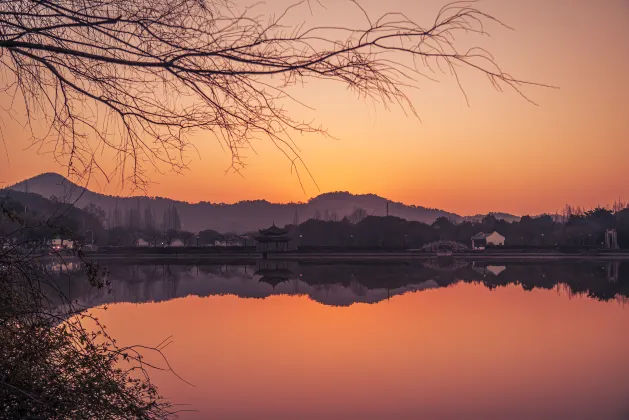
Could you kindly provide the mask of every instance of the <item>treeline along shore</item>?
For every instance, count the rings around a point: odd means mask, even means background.
[[[625,258],[629,250],[629,209],[625,205],[586,211],[568,208],[561,217],[548,215],[535,217],[525,216],[517,220],[508,221],[491,214],[478,221],[454,221],[442,216],[430,224],[391,216],[370,216],[359,209],[340,220],[322,220],[313,218],[301,223],[295,223],[283,226],[290,238],[292,251],[284,254],[287,258],[344,255],[358,258],[379,257],[428,257],[435,254],[425,249],[428,245],[443,241],[461,244],[464,249],[452,249],[457,256],[490,257],[511,256],[549,258]],[[94,256],[111,257],[119,255],[151,257],[163,255],[175,256],[194,255],[209,257],[232,254],[256,256],[255,239],[261,232],[219,232],[207,229],[199,232],[186,231],[176,216],[165,218],[163,225],[149,228],[132,223],[127,226],[107,227],[104,211],[93,204],[81,208],[47,199],[37,194],[3,190],[6,194],[0,197],[2,212],[0,219],[0,235],[2,248],[16,246],[45,252],[54,244],[92,252]],[[504,243],[494,248],[489,242],[483,251],[471,250],[473,237],[481,233],[488,234],[493,232],[500,234]],[[608,241],[610,230],[615,234],[613,244]],[[53,237],[68,242],[52,242]]]

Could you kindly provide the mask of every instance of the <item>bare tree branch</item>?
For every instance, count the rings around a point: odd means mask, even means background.
[[[400,13],[388,13],[374,19],[354,0],[350,0],[366,18],[362,28],[291,25],[285,23],[296,9],[312,6],[306,0],[295,4],[276,17],[253,16],[250,8],[240,12],[232,3],[217,0],[100,0],[6,0],[0,3],[0,66],[7,74],[1,91],[24,101],[29,123],[42,114],[49,129],[41,136],[30,123],[33,142],[53,142],[56,156],[75,176],[101,169],[96,154],[109,150],[115,151],[119,160],[115,170],[140,187],[147,181],[146,167],[164,165],[178,172],[186,167],[184,156],[189,147],[192,132],[211,132],[232,155],[232,168],[237,171],[243,168],[242,152],[256,140],[270,139],[288,158],[296,170],[305,167],[293,139],[294,134],[317,133],[328,135],[326,130],[308,121],[301,121],[284,109],[284,102],[293,101],[286,88],[309,79],[337,80],[361,96],[390,107],[394,105],[417,114],[405,91],[417,85],[418,78],[441,72],[451,72],[459,82],[458,72],[464,67],[486,75],[496,89],[511,88],[528,100],[522,88],[529,83],[502,71],[490,53],[479,47],[459,52],[454,39],[461,34],[485,34],[485,24],[499,21],[474,7],[473,2],[454,2],[442,8],[431,25],[425,28]]]

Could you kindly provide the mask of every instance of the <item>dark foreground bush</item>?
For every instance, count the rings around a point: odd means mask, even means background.
[[[39,258],[32,258],[15,247],[0,249],[0,419],[163,419],[174,415],[170,404],[159,396],[156,388],[150,382],[146,369],[150,366],[145,363],[140,351],[156,351],[161,354],[160,348],[119,347],[94,317],[72,303],[61,291]],[[84,261],[83,268],[93,287],[107,287],[106,275],[96,266]]]

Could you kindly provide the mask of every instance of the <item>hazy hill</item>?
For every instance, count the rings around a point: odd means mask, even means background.
[[[345,192],[326,193],[312,199],[305,203],[271,203],[265,200],[245,201],[232,204],[201,202],[195,204],[158,197],[118,197],[100,194],[80,187],[60,175],[53,173],[45,173],[14,185],[9,189],[24,192],[36,193],[48,198],[54,195],[60,202],[71,202],[81,208],[92,203],[102,208],[108,216],[110,226],[114,223],[115,213],[119,224],[124,224],[130,209],[137,209],[142,216],[149,207],[158,225],[163,220],[164,214],[172,207],[176,208],[181,220],[183,229],[194,232],[206,229],[212,229],[222,232],[249,232],[274,224],[282,226],[296,221],[302,222],[318,215],[322,219],[339,220],[348,215],[358,208],[366,210],[367,214],[383,216],[387,211],[387,199],[372,194],[356,195]],[[443,216],[456,221],[462,220],[461,216],[441,210],[403,204],[389,201],[388,208],[389,214],[409,220],[431,223],[439,217]],[[503,215],[509,220],[515,216]]]

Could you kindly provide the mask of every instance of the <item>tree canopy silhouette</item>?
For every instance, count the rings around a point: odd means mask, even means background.
[[[287,23],[295,9],[313,7],[307,0],[295,4],[276,16],[255,15],[251,8],[240,9],[228,0],[3,0],[0,4],[0,66],[3,70],[2,93],[24,103],[33,142],[53,142],[56,157],[75,176],[95,169],[107,173],[95,156],[105,150],[117,153],[117,170],[138,186],[147,181],[147,168],[165,163],[174,170],[184,169],[191,131],[211,131],[232,155],[232,167],[238,172],[244,165],[241,152],[259,138],[272,141],[290,160],[295,169],[305,167],[292,137],[298,133],[328,133],[313,122],[301,121],[285,109],[286,101],[295,101],[286,88],[309,79],[327,79],[341,82],[361,96],[388,106],[397,105],[415,114],[406,92],[425,76],[451,72],[457,79],[460,68],[468,68],[486,75],[495,88],[510,87],[524,96],[521,89],[526,83],[503,71],[489,52],[481,48],[459,48],[454,39],[464,33],[485,34],[485,23],[500,21],[474,7],[473,2],[455,2],[443,7],[428,26],[422,26],[398,12],[372,18],[355,0],[349,0],[365,18],[361,28],[294,25]],[[35,117],[47,123],[43,134],[34,128]]]

